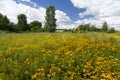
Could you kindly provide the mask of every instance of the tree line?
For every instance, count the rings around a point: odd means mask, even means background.
[[[84,24],[80,25],[76,28],[72,29],[72,32],[104,32],[113,33],[117,31],[113,28],[109,28],[107,22],[103,22],[103,23],[101,27],[102,28],[98,28],[94,26],[96,25]]]
[[[56,28],[56,24],[55,13],[55,7],[53,6],[49,6],[46,10],[46,16],[45,17],[46,21],[44,26],[42,29],[42,23],[36,20],[31,22],[28,24],[27,22],[27,18],[25,14],[19,14],[17,17],[18,22],[15,24],[13,22],[9,22],[11,21],[7,18],[8,17],[0,13],[0,30],[2,30],[14,32],[24,32],[28,31],[33,32],[55,32]]]
[[[56,30],[56,23],[55,12],[55,8],[54,6],[49,6],[46,10],[46,12],[45,21],[46,19],[44,27],[42,27],[42,23],[36,20],[31,22],[28,24],[27,22],[27,18],[25,14],[19,14],[17,17],[18,22],[15,24],[8,19],[7,16],[4,15],[0,13],[0,30],[4,30],[14,32],[27,32],[25,31],[32,32],[55,32]],[[64,31],[71,32],[69,31],[75,32],[79,32],[77,31],[84,32],[89,31],[93,32],[91,31],[98,32],[108,32],[112,33],[116,31],[115,30],[114,28],[108,28],[108,26],[107,22],[104,22],[101,28],[98,28],[93,25],[88,24],[84,24],[83,26],[83,24],[78,26],[78,28],[70,30],[65,29]]]

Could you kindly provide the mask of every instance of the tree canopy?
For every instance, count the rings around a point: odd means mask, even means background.
[[[30,30],[34,32],[40,32],[41,31],[42,23],[38,21],[33,21],[28,25],[30,26]]]
[[[22,31],[26,31],[28,26],[27,25],[27,18],[25,14],[19,14],[17,18],[18,20],[17,27]]]
[[[10,22],[8,18],[6,17],[8,16],[5,16],[0,13],[0,29],[3,30],[8,30],[8,25]]]
[[[108,30],[108,26],[107,22],[104,22],[102,26],[102,30],[103,32],[107,32]]]
[[[55,11],[55,7],[53,6],[49,6],[46,10],[46,14],[45,18],[46,20],[44,28],[45,31],[50,32],[54,32],[56,29],[56,24]]]

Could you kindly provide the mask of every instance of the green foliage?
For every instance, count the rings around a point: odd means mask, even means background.
[[[55,7],[53,6],[49,6],[46,10],[46,18],[45,16],[46,22],[45,23],[44,30],[48,32],[55,32],[56,28],[56,24],[55,13]]]
[[[108,26],[107,22],[104,22],[102,26],[102,30],[103,32],[107,32],[108,30]]]
[[[98,32],[102,32],[102,29],[100,28],[96,28],[97,33]]]
[[[21,27],[18,29],[21,31],[26,31],[28,28],[26,15],[24,14],[19,14],[17,18],[18,18],[18,19],[17,27]]]
[[[96,29],[94,25],[93,25],[89,27],[89,31],[96,31]]]
[[[38,21],[34,21],[29,24],[30,30],[30,31],[35,32],[40,32],[41,31],[42,23]]]
[[[66,29],[62,32],[72,32],[72,29]]]
[[[79,30],[83,32],[88,31],[89,31],[90,25],[91,24],[86,24],[84,25],[80,25],[78,26]]]
[[[108,32],[108,27],[107,22],[104,22],[102,26],[102,28],[98,28],[93,25],[88,24],[80,25],[78,27],[81,32],[91,31],[100,32]],[[111,33],[111,28],[110,31]],[[113,31],[114,33],[114,30]]]
[[[22,27],[24,26],[17,24],[15,24],[13,28],[13,31],[18,33],[19,32],[20,32],[24,29]]]
[[[9,31],[14,32],[15,31],[14,28],[15,24],[12,22],[11,22],[7,25],[9,26],[8,29]]]
[[[8,25],[10,22],[8,18],[6,17],[8,16],[3,16],[0,12],[0,29],[3,30],[8,30],[9,25],[8,27]]]
[[[110,33],[115,33],[116,32],[114,28],[111,28],[107,31]]]

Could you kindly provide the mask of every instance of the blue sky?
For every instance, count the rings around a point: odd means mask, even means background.
[[[101,27],[102,23],[106,21],[108,23],[109,27],[112,27],[118,30],[120,30],[120,0],[0,0],[0,13],[1,13],[5,15],[9,18],[11,22],[17,23],[17,15],[22,14],[26,14],[28,23],[30,23],[32,21],[36,20],[41,21],[44,27],[45,17],[46,7],[51,6],[49,5],[54,5],[56,9],[56,16],[55,16],[57,20],[56,25],[57,23],[57,28],[74,28],[81,24],[86,24],[90,23],[91,25],[95,25],[97,27]]]
[[[36,3],[40,6],[42,6],[46,8],[47,7],[51,5],[54,5],[56,9],[63,11],[66,13],[67,13],[67,14],[71,19],[71,20],[75,21],[73,20],[78,20],[80,18],[78,14],[81,12],[84,12],[85,10],[85,8],[77,9],[79,8],[74,7],[71,1],[69,0],[40,0],[42,1],[38,0],[31,0]]]
[[[74,6],[70,0],[40,0],[42,1],[38,0],[30,0],[33,2],[37,4],[37,8],[39,6],[41,6],[45,8],[49,7],[51,5],[55,6],[55,9],[58,10],[64,11],[67,15],[68,16],[70,17],[72,21],[74,21],[80,19],[81,19],[78,14],[83,12],[87,9],[83,8],[81,8],[79,9],[75,7]],[[16,2],[25,4],[29,6],[31,6],[31,5],[33,6],[35,5],[30,4],[32,5],[28,4],[30,3],[26,1],[28,0],[24,1],[26,0],[21,1],[23,0],[15,0]],[[91,17],[89,16],[85,16],[85,18]]]

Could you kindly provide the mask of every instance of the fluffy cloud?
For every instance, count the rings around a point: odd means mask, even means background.
[[[45,14],[45,8],[41,7],[38,8],[38,9],[25,5],[21,3],[17,4],[15,1],[11,0],[4,0],[0,1],[0,13],[1,13],[8,16],[8,17],[11,21],[16,23],[17,21],[17,15],[22,14],[26,14],[28,22],[30,22],[34,20],[38,20],[42,22],[46,21],[45,20],[44,18]]]
[[[114,27],[115,29],[119,29],[120,31],[120,13],[119,15],[120,11],[120,0],[71,0],[71,1],[75,7],[80,8],[78,9],[83,8],[87,9],[86,10],[85,12],[81,13],[79,13],[80,18],[83,18],[88,15],[92,15],[93,17],[94,18],[90,18],[76,21],[75,23],[78,24],[83,23],[81,24],[89,23],[93,24],[99,27],[100,25],[101,27],[101,25],[105,20],[109,25],[110,27]]]
[[[58,10],[54,11],[56,12],[56,16],[55,17],[60,20],[57,21],[58,23],[71,21],[70,17],[68,17],[66,13],[62,11]]]
[[[45,19],[45,15],[46,9],[43,7],[34,8],[30,6],[26,5],[20,1],[26,1],[31,3],[29,4],[33,3],[32,4],[34,3],[30,1],[32,0],[20,0],[18,5],[18,3],[17,3],[13,0],[1,0],[0,3],[0,13],[3,13],[1,14],[7,15],[7,16],[12,22],[17,23],[17,15],[22,14],[26,14],[28,23],[29,23],[34,20],[37,20],[43,23],[44,25]],[[56,12],[56,16],[55,16],[57,19],[57,24],[59,28],[64,28],[59,26],[65,26],[62,24],[66,24],[66,23],[71,21],[71,19],[67,16],[65,12],[58,10],[54,11]],[[34,4],[36,4],[35,2]]]
[[[91,15],[95,16],[96,17],[111,16],[120,16],[120,14],[117,13],[120,13],[120,8],[118,7],[120,7],[119,3],[120,5],[120,0],[71,0],[71,1],[75,7],[80,8],[86,8],[86,11],[84,13],[80,13],[80,16]]]
[[[57,20],[56,22],[57,24],[57,28],[61,29],[70,28],[72,27],[67,24],[70,22],[71,22],[70,16],[69,18],[66,13],[62,11],[58,10],[55,11],[56,15],[57,16],[55,16]]]

